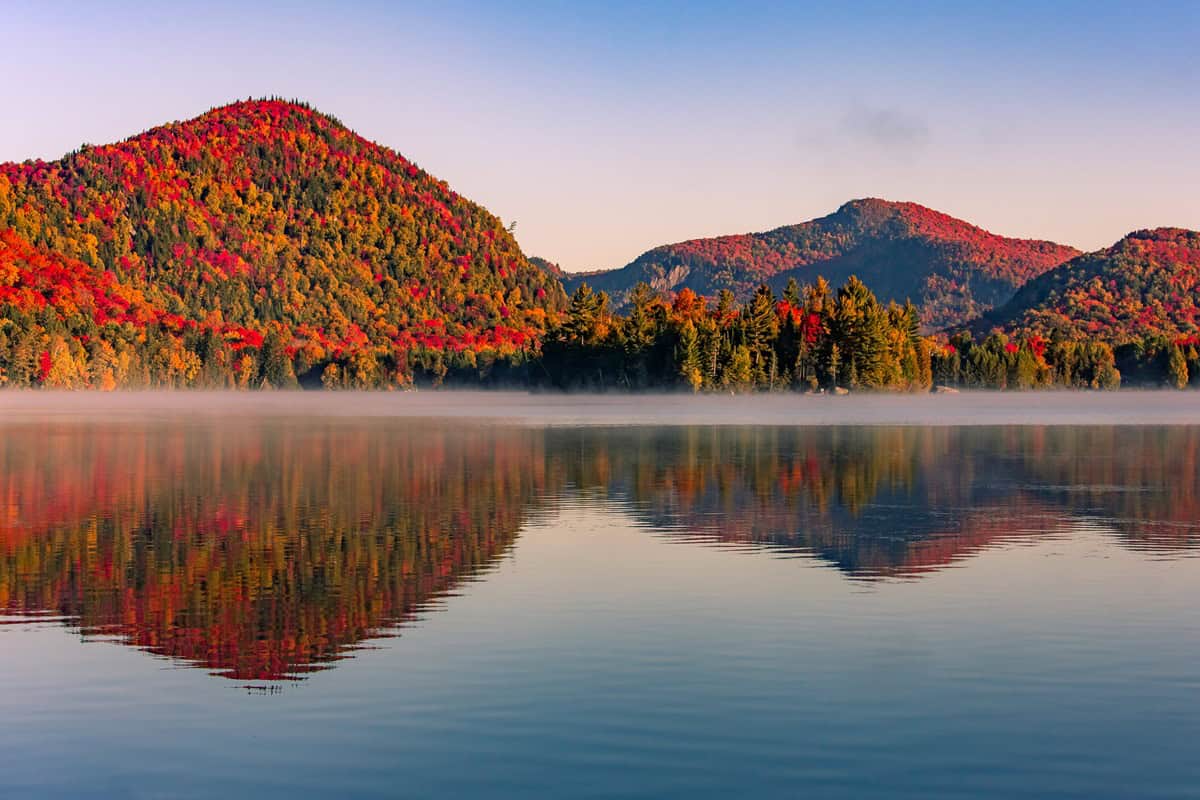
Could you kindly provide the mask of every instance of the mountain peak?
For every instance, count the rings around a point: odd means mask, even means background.
[[[337,118],[317,110],[307,103],[299,100],[286,100],[279,98],[251,98],[213,107],[198,116],[161,125],[130,137],[124,142],[133,142],[174,132],[181,132],[202,138],[226,136],[235,132],[240,136],[248,136],[256,141],[266,141],[285,133],[292,135],[302,130],[321,135],[350,136],[372,146],[387,149],[359,137]]]
[[[877,213],[934,212],[926,207],[913,202],[888,200],[883,198],[869,197],[849,200],[839,207],[836,214],[860,213]]]
[[[960,324],[1009,299],[1020,284],[1078,254],[1076,249],[1048,242],[1007,238],[916,203],[864,198],[849,201],[825,217],[760,233],[691,240],[652,249],[621,270],[586,276],[587,282],[612,294],[619,304],[638,280],[665,291],[686,287],[706,296],[728,288],[744,299],[764,281],[780,290],[790,277],[806,283],[821,275],[837,284],[856,273],[885,300],[913,300],[922,306],[922,319],[929,329]],[[585,278],[573,275],[567,280],[572,286]]]
[[[283,337],[283,347],[303,354],[299,369],[318,382],[327,368],[331,379],[364,387],[402,383],[425,369],[443,373],[447,365],[510,357],[537,343],[562,295],[558,280],[530,264],[499,219],[389,148],[360,137],[333,118],[296,101],[265,99],[228,103],[189,120],[162,125],[115,144],[86,147],[55,162],[0,163],[0,231],[15,229],[13,245],[0,252],[0,274],[16,275],[22,284],[5,293],[21,313],[52,307],[78,342],[92,341],[107,322],[164,328],[183,343],[185,331],[198,331],[230,346],[232,359],[270,336]],[[85,300],[55,287],[65,263],[94,272],[77,282],[92,289]],[[266,375],[266,359],[255,354],[245,380],[277,382],[278,374]],[[348,373],[347,364],[356,357],[370,368]]]
[[[270,122],[277,122],[285,120],[306,122],[320,126],[331,125],[340,128],[347,127],[332,115],[321,112],[306,102],[295,99],[287,100],[280,98],[252,98],[214,107],[190,122],[198,122],[214,119],[227,119],[258,120]]]
[[[1172,242],[1187,245],[1193,247],[1197,246],[1200,238],[1200,232],[1178,227],[1160,227],[1149,229],[1141,229],[1127,234],[1119,243],[1134,240],[1146,240],[1160,242]]]
[[[910,234],[945,240],[989,240],[992,246],[1004,247],[1004,243],[1039,243],[1072,251],[1071,255],[1079,254],[1078,250],[1042,240],[1012,238],[995,234],[977,225],[912,201],[895,201],[878,198],[863,198],[849,201],[841,206],[833,216],[855,220],[857,224],[867,226],[891,223],[905,226]]]

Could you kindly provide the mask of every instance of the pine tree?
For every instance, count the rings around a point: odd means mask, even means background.
[[[927,391],[931,389],[933,382],[931,350],[929,340],[921,339],[917,345],[918,375],[918,382],[915,388],[919,390]]]
[[[846,377],[850,387],[877,388],[886,385],[887,331],[887,311],[881,307],[874,295],[857,277],[852,276],[839,291],[831,320],[832,334],[841,344]]]
[[[593,345],[598,341],[600,324],[608,306],[608,296],[604,293],[595,293],[588,284],[582,283],[573,294],[562,329],[568,341],[576,344]]]
[[[623,336],[627,354],[638,355],[649,348],[655,339],[655,321],[650,306],[656,298],[650,286],[644,282],[638,282],[630,294],[629,304],[630,308],[623,327]]]
[[[727,289],[723,289],[718,293],[717,314],[722,318],[731,314],[736,304],[736,300],[734,294]]]
[[[1172,345],[1169,352],[1168,363],[1168,376],[1170,384],[1177,389],[1183,389],[1187,387],[1189,376],[1187,362],[1182,349],[1177,345]]]
[[[1025,390],[1033,388],[1037,385],[1038,368],[1036,360],[1028,344],[1024,342],[1016,355],[1016,362],[1012,384],[1018,389]]]
[[[703,386],[710,389],[720,387],[720,371],[721,337],[720,330],[714,325],[708,322],[701,330],[701,351]]]
[[[634,288],[630,297],[630,310],[620,329],[624,356],[623,371],[626,376],[627,386],[642,387],[650,383],[650,371],[651,349],[659,337],[658,320],[652,306],[656,298],[650,286],[644,282],[639,282]]]
[[[758,384],[768,383],[768,361],[773,352],[772,346],[778,334],[779,322],[775,309],[775,298],[770,288],[764,284],[759,287],[751,301],[744,307],[741,318],[745,344],[750,355],[753,381]]]
[[[808,312],[820,315],[825,314],[829,309],[831,294],[831,287],[824,277],[818,276],[817,280],[813,285],[804,287],[804,304]]]
[[[726,369],[725,385],[738,390],[744,390],[752,388],[754,379],[752,359],[749,348],[745,345],[738,345],[733,349],[731,357]]]
[[[677,349],[676,357],[679,373],[685,383],[695,391],[699,390],[704,382],[699,337],[695,326],[689,319],[680,330],[680,339]]]
[[[291,359],[287,352],[288,343],[280,326],[272,326],[264,339],[262,351],[262,370],[261,377],[268,385],[278,388],[296,388],[298,384]]]
[[[794,277],[789,277],[783,296],[784,300],[793,308],[800,308],[802,304],[802,298],[800,288],[798,283]]]

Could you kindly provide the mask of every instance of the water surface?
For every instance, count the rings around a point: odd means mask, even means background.
[[[477,418],[394,411],[410,400],[376,396],[385,413],[353,414],[353,396],[339,410],[227,400],[204,409],[178,397],[154,398],[139,413],[86,413],[76,400],[49,399],[39,413],[26,395],[11,397],[0,431],[0,732],[0,774],[5,796],[540,796],[1080,797],[1195,797],[1200,786],[1200,616],[1195,611],[1200,575],[1200,427],[1185,425],[755,425],[720,408],[721,424],[640,424],[628,401],[592,400],[622,413],[621,423],[577,427],[535,405],[553,424],[497,413],[513,400],[504,395]],[[677,423],[717,410],[702,403],[670,416]]]

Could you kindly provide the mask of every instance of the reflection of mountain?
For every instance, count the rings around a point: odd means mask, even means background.
[[[532,516],[551,509],[567,489],[626,510],[640,523],[670,536],[706,544],[754,545],[821,559],[853,577],[916,576],[954,565],[983,550],[1064,530],[1063,517],[1100,518],[1125,547],[1158,554],[1200,548],[1200,428],[680,428],[548,429],[454,426],[413,421],[228,420],[178,424],[69,422],[0,426],[0,614],[55,614],[87,635],[105,636],[233,678],[278,680],[327,666],[370,637],[388,635],[429,603],[496,562]]]
[[[753,544],[814,555],[855,576],[919,575],[955,563],[981,550],[1058,528],[1064,516],[1101,516],[1120,531],[1122,543],[1136,549],[1193,548],[1200,544],[1200,491],[1197,481],[1200,429],[1188,428],[726,428],[557,432],[547,441],[553,463],[557,453],[591,454],[591,458],[563,458],[550,471],[565,472],[571,485],[604,491],[649,526],[692,539],[724,544]]]
[[[462,433],[326,425],[280,428],[242,424],[175,429],[130,425],[95,428],[66,424],[5,431],[0,464],[0,612],[56,612],[88,634],[104,635],[238,679],[281,679],[319,668],[366,638],[386,633],[465,578],[494,562],[510,545],[543,488],[538,433],[510,430],[473,443]]]
[[[1120,531],[1122,542],[1132,549],[1158,553],[1200,549],[1200,427],[1127,426],[1118,428],[1100,427],[1020,429],[1010,432],[1009,437],[1022,437],[1011,446],[1019,454],[1022,490],[1075,515],[1099,517]]]

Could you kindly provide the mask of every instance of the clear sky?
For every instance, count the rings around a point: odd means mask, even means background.
[[[692,237],[766,229],[826,214],[850,198],[872,196],[920,202],[1006,235],[1048,238],[1088,249],[1105,246],[1132,229],[1164,225],[1200,227],[1200,2],[859,2],[783,3],[638,2],[412,3],[58,2],[0,0],[3,34],[0,50],[0,160],[57,157],[81,144],[115,141],[167,120],[187,118],[232,100],[267,95],[302,98],[374,140],[393,147],[517,227],[522,248],[573,269],[618,267],[653,245]]]

